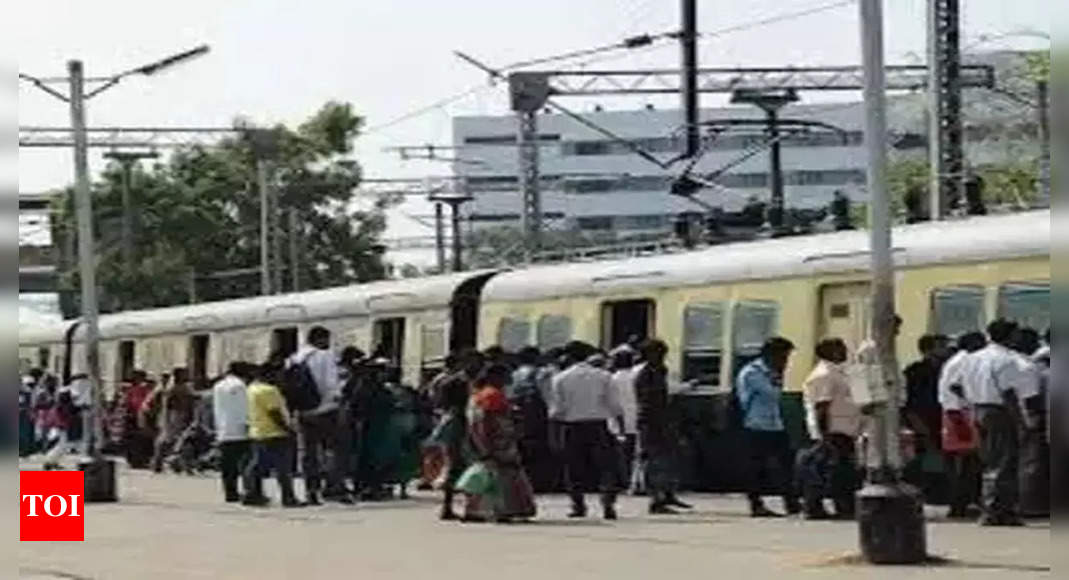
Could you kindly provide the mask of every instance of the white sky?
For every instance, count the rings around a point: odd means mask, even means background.
[[[90,102],[89,125],[227,126],[238,114],[262,123],[301,121],[328,99],[351,101],[372,127],[485,81],[485,75],[451,55],[457,48],[495,65],[615,42],[629,34],[670,31],[678,26],[678,0],[290,0],[188,0],[168,3],[119,0],[17,2],[7,10],[17,24],[4,54],[17,54],[19,71],[39,76],[61,76],[68,58],[84,59],[88,75],[102,75],[130,68],[203,43],[211,45],[211,54],[157,77],[129,79]],[[852,64],[859,61],[857,7],[853,3],[819,14],[703,40],[700,60],[703,66]],[[505,88],[499,86],[357,140],[356,155],[369,177],[413,177],[450,172],[447,164],[399,160],[396,154],[381,151],[384,146],[450,142],[450,115],[507,113]],[[1031,31],[1050,33],[1050,0],[965,0],[962,45],[988,49],[1046,47],[1047,42],[1018,35],[978,44],[984,36]],[[832,3],[828,0],[700,0],[700,29],[707,32]],[[887,62],[922,63],[925,43],[925,0],[887,0]],[[67,151],[31,149],[19,151],[19,191],[34,192],[68,184],[72,173]],[[18,90],[18,123],[26,125],[65,125],[69,117],[64,104],[23,83]],[[611,68],[677,66],[679,52],[671,42],[662,47],[602,63]],[[389,237],[430,233],[409,219],[392,219]],[[624,108],[641,103],[611,98],[601,100],[606,108]],[[99,159],[93,159],[94,171],[103,167]]]

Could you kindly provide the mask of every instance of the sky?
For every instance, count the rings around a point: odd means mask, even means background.
[[[4,54],[17,54],[19,72],[40,76],[63,76],[67,59],[83,59],[88,75],[107,75],[203,44],[211,45],[211,53],[158,76],[130,78],[89,102],[89,126],[228,126],[238,115],[262,124],[300,122],[329,99],[349,101],[366,120],[369,131],[356,141],[354,154],[370,177],[416,177],[449,174],[449,165],[438,162],[404,161],[384,147],[451,142],[451,115],[508,113],[506,88],[489,86],[485,74],[456,58],[452,51],[461,49],[493,66],[617,42],[629,35],[666,32],[678,28],[678,0],[326,0],[187,0],[169,3],[120,0],[21,2],[9,8],[19,26],[0,41]],[[856,64],[860,59],[856,2],[825,0],[699,0],[699,30],[711,34],[699,45],[702,66]],[[1033,33],[1050,34],[1052,3],[1048,0],[965,0],[962,22],[965,49],[1042,48],[1049,44]],[[927,0],[887,0],[886,4],[886,48],[888,63],[923,64]],[[69,184],[73,170],[66,150],[20,150],[18,191],[37,192]],[[18,123],[22,125],[65,125],[70,121],[65,105],[24,82],[18,88]],[[678,47],[669,42],[597,63],[606,68],[678,67]],[[404,213],[426,213],[424,205],[416,201],[391,215],[387,238],[431,234]],[[472,94],[399,123],[391,122],[424,106],[470,89]],[[784,22],[746,26],[772,17],[836,4],[840,6]],[[645,103],[610,97],[599,102],[607,109],[636,107]],[[104,161],[94,156],[91,169],[100,171]],[[676,99],[654,103],[673,107]],[[594,103],[571,103],[581,109]]]

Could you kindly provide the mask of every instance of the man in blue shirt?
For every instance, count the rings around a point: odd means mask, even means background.
[[[790,514],[798,513],[800,508],[793,482],[794,457],[781,414],[780,401],[782,390],[782,378],[794,346],[788,339],[773,336],[764,343],[759,357],[742,368],[736,379],[735,391],[746,436],[750,461],[748,495],[752,517],[777,517],[781,515],[767,508],[762,501],[763,492],[768,489],[782,490],[785,510]],[[778,464],[775,471],[779,477],[774,479],[763,477],[771,459]]]

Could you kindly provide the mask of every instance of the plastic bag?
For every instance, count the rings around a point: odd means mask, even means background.
[[[459,479],[456,486],[457,489],[467,494],[480,496],[489,495],[496,493],[499,484],[495,475],[483,462],[477,462],[466,469]]]
[[[970,413],[965,410],[955,413],[944,412],[942,419],[942,450],[948,452],[967,452],[977,449],[979,441],[977,430]]]

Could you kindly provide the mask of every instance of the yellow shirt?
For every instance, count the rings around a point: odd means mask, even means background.
[[[260,381],[254,381],[247,389],[249,437],[254,440],[262,440],[288,436],[288,432],[280,427],[270,416],[271,410],[278,410],[288,422],[285,403],[280,391],[277,387]]]

